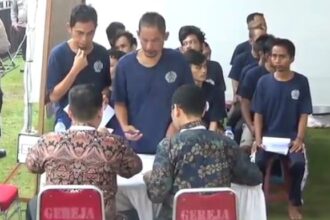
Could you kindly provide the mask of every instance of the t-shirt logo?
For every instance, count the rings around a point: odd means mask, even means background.
[[[172,71],[170,71],[166,73],[165,78],[168,83],[174,83],[176,80],[177,76],[176,72]]]
[[[95,61],[93,66],[94,70],[94,71],[98,73],[102,71],[103,67],[103,63],[99,60]]]
[[[212,79],[206,79],[206,82],[214,86],[215,84],[214,80]]]
[[[291,96],[293,100],[298,100],[300,95],[300,91],[296,89],[291,91]]]

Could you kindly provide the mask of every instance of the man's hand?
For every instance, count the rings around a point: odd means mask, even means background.
[[[78,74],[88,65],[87,56],[88,55],[86,55],[84,50],[78,49],[77,53],[74,59],[73,65],[72,67],[77,73]]]
[[[251,150],[251,154],[257,152],[260,148],[264,148],[264,147],[261,142],[255,142],[257,141],[253,142]]]
[[[303,148],[304,145],[303,142],[301,138],[296,138],[292,143],[292,145],[290,149],[291,154],[292,153],[297,152],[301,152]]]
[[[148,171],[143,174],[143,178],[144,182],[148,182],[150,178],[152,171],[150,171],[152,170]]]
[[[143,134],[137,129],[133,126],[132,125],[128,125],[124,127],[123,130],[124,133],[126,138],[127,139],[131,141],[136,141],[140,139],[141,137],[142,139]]]

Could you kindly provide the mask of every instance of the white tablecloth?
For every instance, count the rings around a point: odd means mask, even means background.
[[[116,205],[117,211],[123,211],[135,208],[138,214],[140,220],[152,220],[154,215],[157,210],[157,205],[153,205],[149,199],[147,194],[146,187],[143,180],[143,174],[148,171],[152,170],[152,167],[154,159],[154,155],[143,155],[139,154],[140,157],[143,163],[143,168],[141,172],[132,177],[128,179],[118,176],[117,175],[117,180],[118,188],[116,196]]]
[[[153,205],[149,199],[146,191],[146,187],[143,180],[143,174],[148,171],[152,169],[154,157],[153,155],[139,155],[143,163],[143,170],[138,174],[129,179],[123,178],[119,176],[117,177],[118,189],[116,197],[116,203],[118,211],[123,211],[128,210],[134,208],[137,210],[140,220],[152,220],[153,218],[159,210],[160,206],[158,205]],[[239,220],[267,220],[266,213],[265,200],[264,195],[261,184],[257,186],[247,186],[232,184],[231,187],[235,192],[237,196],[237,206],[238,210]]]

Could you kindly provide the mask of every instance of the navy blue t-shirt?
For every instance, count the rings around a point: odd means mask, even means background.
[[[243,42],[237,45],[234,51],[231,59],[230,64],[233,65],[234,61],[238,56],[239,55],[245,52],[251,52],[252,48],[251,43],[250,45],[249,41],[244,41],[246,42]]]
[[[247,72],[254,68],[258,66],[258,63],[256,62],[252,62],[254,63],[251,63],[247,65],[242,69],[240,77],[239,82],[243,82],[242,81],[244,78]]]
[[[109,57],[106,50],[103,46],[94,43],[94,47],[90,54],[87,54],[88,66],[83,69],[78,75],[73,83],[72,87],[76,85],[83,84],[94,84],[101,94],[101,92],[105,87],[110,86],[111,82],[109,69],[110,65],[109,61]],[[49,95],[52,92],[56,85],[62,81],[70,71],[72,67],[76,54],[71,50],[67,42],[63,42],[52,49],[49,59],[48,66],[47,89]],[[65,124],[68,129],[71,125],[71,121],[70,119],[63,109],[68,105],[68,92],[56,103],[56,122],[60,117]]]
[[[226,116],[226,112],[225,101],[224,96],[219,96],[219,92],[220,88],[213,85],[205,81],[202,85],[202,90],[204,93],[207,103],[207,108],[205,113],[203,117],[203,120],[207,127],[208,127],[211,121],[219,121],[225,118]]]
[[[257,113],[261,114],[263,117],[263,136],[279,137],[295,139],[297,135],[299,119],[302,114],[308,114],[312,113],[312,103],[308,80],[306,77],[296,72],[291,80],[285,82],[276,80],[273,74],[268,74],[263,76],[259,79],[252,103],[252,110]]]
[[[248,65],[253,63],[257,63],[257,61],[252,55],[250,50],[249,52],[245,52],[237,56],[232,65],[232,67],[228,76],[230,78],[234,80],[239,81],[241,76],[241,73],[244,67]]]
[[[248,71],[258,66],[258,63],[256,62],[252,62],[254,63],[251,63],[247,65],[242,69],[239,81],[240,83],[239,82],[238,87],[236,93],[236,94],[240,95],[239,90],[240,92],[241,83],[244,79],[245,76]]]
[[[245,76],[242,81],[240,81],[238,93],[242,98],[245,98],[249,100],[252,100],[257,84],[258,80],[264,75],[268,74],[269,73],[267,69],[263,66],[257,66],[246,72]]]
[[[223,71],[221,66],[218,62],[210,60],[208,60],[207,63],[207,81],[212,84],[217,86],[218,87],[223,91],[227,90],[226,89],[226,87],[223,75]]]
[[[180,52],[170,49],[163,49],[162,55],[159,61],[155,66],[149,68],[140,64],[137,59],[137,52],[130,53],[123,57],[119,62],[116,69],[116,74],[112,99],[117,103],[125,103],[128,111],[128,122],[143,133],[143,137],[139,140],[131,143],[137,153],[155,154],[158,143],[165,137],[167,129],[171,121],[171,99],[174,92],[181,85],[193,82],[192,74],[189,66]]]

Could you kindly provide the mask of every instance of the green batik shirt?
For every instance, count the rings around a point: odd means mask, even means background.
[[[238,147],[234,141],[222,135],[206,129],[200,121],[186,124],[180,132],[170,139],[166,138],[161,141],[158,146],[152,171],[150,177],[146,179],[146,183],[148,195],[151,201],[155,203],[162,203],[162,207],[157,219],[172,219],[173,196],[181,189],[188,188],[219,187],[230,187],[231,182],[248,185],[256,185],[262,183],[262,175],[257,166],[249,161],[249,157],[242,151]]]

